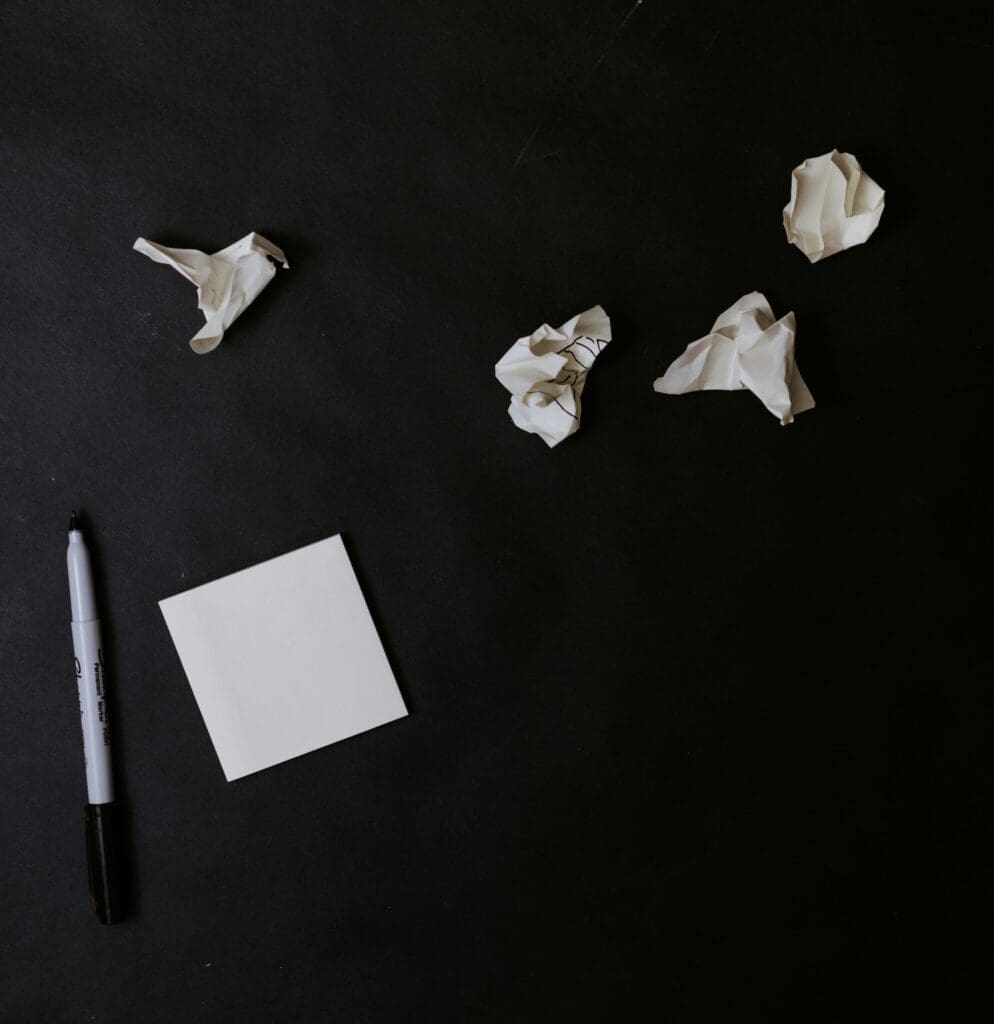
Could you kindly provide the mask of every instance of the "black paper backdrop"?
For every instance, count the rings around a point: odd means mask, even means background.
[[[980,440],[990,379],[983,144],[992,27],[956,6],[888,19],[863,4],[612,3],[58,4],[8,0],[0,14],[0,511],[0,768],[0,1019],[7,1021],[498,1021],[720,1019],[749,1011],[834,1020],[892,1012],[897,990],[938,1012],[971,971],[969,934],[981,872],[970,856],[985,728],[971,608],[982,521]],[[410,718],[234,784],[226,784],[155,603],[159,598],[341,530],[412,711]],[[65,524],[71,507],[85,510],[101,574],[119,783],[129,802],[138,908],[127,924],[101,929],[86,903],[81,826],[84,791],[64,570]],[[651,381],[733,301],[753,288],[798,318],[798,360],[818,407],[783,429],[750,394],[653,395]],[[581,432],[553,451],[512,427],[491,366],[516,337],[601,302],[616,333],[588,379]],[[888,194],[881,227],[868,244],[813,267],[784,239],[780,218],[793,165],[835,146],[855,153]],[[198,358],[186,344],[201,322],[191,285],[131,251],[134,237],[215,250],[256,229],[286,248],[290,262],[214,353]]]

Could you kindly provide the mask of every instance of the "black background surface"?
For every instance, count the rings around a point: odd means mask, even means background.
[[[0,29],[0,323],[0,675],[0,1019],[7,1021],[489,1021],[734,1019],[752,1012],[809,1020],[890,1019],[899,993],[939,1020],[987,956],[970,931],[987,920],[988,871],[972,851],[986,804],[986,666],[976,649],[975,585],[989,458],[981,446],[991,378],[988,274],[990,164],[981,159],[992,36],[989,20],[954,5],[890,18],[864,4],[370,2],[358,4],[4,4]],[[411,712],[408,719],[226,785],[156,600],[337,532],[343,532]],[[84,786],[63,556],[70,508],[84,509],[101,580],[119,788],[129,804],[136,911],[125,924],[102,929],[87,904],[81,828]],[[798,361],[818,405],[785,429],[748,393],[658,397],[651,381],[734,300],[754,288],[798,318]],[[514,428],[491,367],[514,339],[601,302],[616,338],[589,376],[581,432],[554,450]],[[881,227],[868,244],[813,266],[785,241],[780,219],[794,165],[834,147],[853,152],[888,194]],[[135,237],[214,251],[255,229],[285,248],[290,262],[214,352],[199,358],[186,344],[202,323],[191,284],[130,250]]]

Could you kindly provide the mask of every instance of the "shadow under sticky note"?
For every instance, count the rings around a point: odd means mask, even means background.
[[[158,602],[228,782],[408,715],[341,537],[334,536]]]

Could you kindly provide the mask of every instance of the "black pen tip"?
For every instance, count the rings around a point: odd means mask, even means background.
[[[71,516],[69,527],[70,532],[79,530],[77,514],[75,510],[73,510]]]

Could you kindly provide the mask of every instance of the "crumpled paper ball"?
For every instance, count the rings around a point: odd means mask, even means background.
[[[750,390],[760,399],[769,412],[778,417],[782,425],[791,423],[794,415],[814,407],[814,401],[794,362],[796,324],[793,311],[777,320],[763,293],[753,292],[744,296],[717,318],[709,334],[690,344],[687,348],[654,383],[655,392],[673,395],[705,390]]]
[[[288,270],[289,265],[282,250],[272,242],[257,233],[250,234],[212,255],[193,249],[168,248],[143,238],[137,238],[133,248],[156,262],[170,266],[197,287],[198,307],[205,317],[205,324],[190,340],[190,346],[199,355],[212,351],[220,344],[225,332],[274,277],[276,272],[274,260]]]
[[[884,207],[884,191],[863,170],[854,155],[833,150],[825,155],[807,159],[792,171],[790,200],[783,212],[783,223],[788,240],[802,251],[812,263],[866,241],[878,226]]]
[[[572,318],[557,329],[545,323],[529,336],[519,338],[494,367],[497,380],[512,394],[508,412],[514,424],[524,431],[538,434],[551,449],[580,428],[581,396],[589,369],[611,339],[610,319],[599,304]]]

